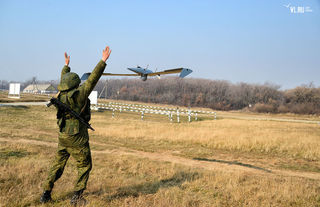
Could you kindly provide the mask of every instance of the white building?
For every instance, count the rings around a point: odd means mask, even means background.
[[[10,83],[9,86],[9,90],[8,97],[11,98],[20,98],[20,83]]]
[[[56,93],[57,91],[57,89],[56,88],[51,85],[53,84],[31,84],[29,85],[25,88],[23,89],[23,93],[39,93],[43,94],[52,93]]]

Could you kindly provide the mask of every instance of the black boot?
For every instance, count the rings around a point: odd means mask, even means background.
[[[70,201],[70,204],[76,206],[84,206],[88,203],[87,202],[83,197],[82,195],[83,191],[83,188],[82,190],[76,191],[74,193]]]
[[[40,203],[46,203],[50,201],[52,201],[51,195],[51,191],[44,191],[40,199]]]

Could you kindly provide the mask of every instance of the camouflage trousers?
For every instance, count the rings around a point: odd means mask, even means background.
[[[57,152],[48,176],[43,186],[44,190],[51,191],[54,185],[54,182],[58,180],[61,176],[63,174],[64,168],[70,156],[70,155],[76,160],[76,164],[78,172],[78,176],[77,181],[74,188],[74,191],[78,191],[86,188],[87,183],[89,176],[89,174],[92,168],[92,162],[90,149],[88,141],[84,145],[76,146],[71,146],[73,147],[61,145],[60,141]]]

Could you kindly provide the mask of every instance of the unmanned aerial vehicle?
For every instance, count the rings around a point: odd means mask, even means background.
[[[148,76],[156,76],[160,77],[160,75],[169,74],[180,73],[179,77],[182,78],[183,78],[193,72],[191,71],[193,70],[186,68],[180,68],[170,69],[158,72],[154,72],[146,68],[143,68],[139,66],[135,67],[137,68],[126,68],[129,70],[135,73],[131,74],[118,74],[108,73],[104,73],[101,75],[108,76],[140,76],[142,81],[146,81]],[[84,73],[82,77],[81,76],[81,80],[85,80],[88,79],[88,78],[91,73]]]

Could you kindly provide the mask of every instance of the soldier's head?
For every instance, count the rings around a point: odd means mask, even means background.
[[[70,72],[65,74],[64,74],[61,80],[59,85],[58,86],[58,90],[60,91],[64,91],[72,89],[78,87],[81,82],[79,77],[76,73]]]

